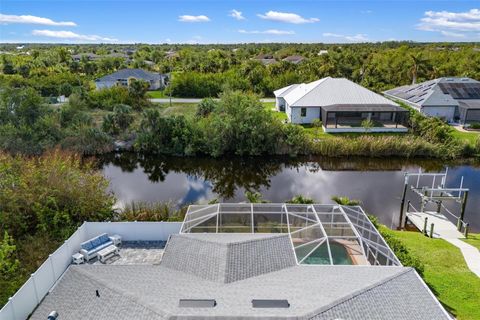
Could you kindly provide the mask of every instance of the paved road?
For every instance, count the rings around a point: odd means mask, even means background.
[[[201,102],[202,99],[194,98],[172,98],[171,101],[173,103],[197,103]],[[149,100],[154,103],[170,103],[170,99],[168,98],[153,98]],[[263,98],[259,100],[262,102],[275,102],[275,98]],[[215,99],[213,100],[217,100],[219,99]]]

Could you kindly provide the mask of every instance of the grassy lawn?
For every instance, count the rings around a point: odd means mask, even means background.
[[[270,111],[274,113],[275,117],[282,121],[283,121],[287,120],[287,116],[285,112],[279,112],[274,110],[275,108],[275,102],[262,102],[262,103],[266,110]]]
[[[164,104],[158,105],[161,111],[161,114],[164,116],[183,115],[187,117],[192,117],[195,115],[196,111],[197,104],[191,103],[172,103],[171,107],[169,104]]]
[[[168,96],[166,96],[164,91],[163,90],[161,91],[157,90],[155,91],[149,91],[147,92],[147,96],[150,98],[168,98]]]
[[[430,239],[417,232],[399,231],[392,231],[409,249],[414,254],[424,263],[425,269],[423,278],[444,306],[460,320],[469,320],[480,319],[480,279],[469,270],[459,249],[445,241],[440,239]]]
[[[480,136],[480,132],[473,132],[475,131],[469,132],[464,132],[454,129],[452,132],[453,136],[459,139],[466,140],[472,145],[476,145],[475,144],[477,140]]]
[[[465,239],[464,241],[474,246],[480,250],[480,234],[469,234],[468,239]]]

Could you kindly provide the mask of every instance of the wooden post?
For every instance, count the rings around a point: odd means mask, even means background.
[[[429,234],[430,238],[433,238],[434,227],[434,223],[431,223],[431,226]]]
[[[406,195],[407,190],[408,186],[407,177],[405,174],[404,183],[404,187],[402,195],[401,206],[400,210],[399,227],[400,231],[403,227],[403,219],[404,207]],[[407,211],[409,206],[408,204]]]
[[[427,229],[428,221],[428,217],[425,217],[423,231],[424,235],[427,235]]]
[[[468,238],[469,224],[467,223],[466,222],[465,227],[464,234],[465,238]]]
[[[463,221],[464,220],[464,216],[467,202],[468,196],[468,192],[470,191],[465,191],[463,197],[462,201],[462,205],[460,219],[461,220]]]
[[[440,213],[441,209],[441,206],[442,202],[440,201],[438,201],[437,206],[437,213]]]

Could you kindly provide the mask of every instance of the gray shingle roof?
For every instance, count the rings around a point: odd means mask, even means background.
[[[116,81],[120,79],[127,79],[131,77],[142,80],[149,81],[154,80],[154,81],[162,79],[162,74],[147,71],[140,69],[121,69],[109,75],[107,75],[96,80],[97,82],[112,81]]]
[[[426,319],[437,320],[450,318],[436,300],[431,297],[427,289],[412,269],[402,274],[386,281],[379,285],[368,288],[358,293],[353,294],[349,297],[345,298],[343,302],[336,302],[332,306],[324,308],[324,311],[311,318],[311,320],[332,320],[336,319],[353,320],[362,320],[366,319],[365,315],[368,314],[368,319],[372,320],[393,319]],[[417,309],[410,306],[419,306]]]
[[[172,236],[168,244],[168,249],[165,253],[161,263],[162,266],[192,274],[208,280],[228,283],[294,266],[296,262],[288,235],[256,234],[183,234]],[[195,264],[189,263],[194,260]]]
[[[392,266],[288,266],[293,253],[288,237],[284,235],[237,235],[190,234],[172,236],[168,245],[161,265],[88,265],[70,266],[58,283],[33,313],[31,320],[44,320],[52,310],[58,311],[62,320],[73,319],[115,319],[119,320],[142,319],[209,319],[218,318],[241,319],[337,319],[406,319],[448,319],[443,310],[412,269]],[[290,303],[290,308],[252,308],[251,299],[286,299]],[[179,299],[215,299],[217,304],[214,308],[179,308]],[[99,290],[100,298],[96,297],[95,290]],[[218,270],[223,276],[213,275]]]
[[[70,267],[63,278],[51,294],[47,295],[31,317],[32,320],[44,320],[50,311],[55,310],[62,316],[61,320],[78,319],[78,314],[85,319],[132,319],[132,313],[124,311],[130,309],[141,314],[133,319],[166,319],[176,316],[182,318],[186,316],[205,318],[214,317],[238,319],[260,318],[265,317],[307,319],[316,315],[323,306],[330,306],[355,292],[359,292],[375,284],[379,285],[384,281],[405,272],[405,268],[401,267],[314,266],[297,266],[230,283],[224,283],[206,280],[190,274],[160,266],[138,265],[83,265]],[[251,299],[287,299],[291,306],[287,309],[252,309]],[[217,307],[205,309],[179,308],[179,299],[216,299]],[[364,310],[364,320],[378,311],[374,310]],[[408,307],[414,310],[423,306],[415,304]],[[99,290],[100,298],[96,298],[94,290]],[[408,282],[402,282],[408,289],[412,285]],[[403,294],[396,298],[402,299]],[[424,300],[417,297],[419,302]],[[415,320],[424,318],[411,318]]]

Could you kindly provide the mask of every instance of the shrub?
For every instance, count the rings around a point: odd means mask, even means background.
[[[404,266],[413,267],[422,277],[424,270],[424,266],[420,259],[410,252],[400,239],[396,238],[386,227],[381,226],[379,230],[382,236],[400,261]]]
[[[29,234],[33,234],[39,230],[47,230],[52,234],[63,238],[67,233],[73,230],[84,221],[102,221],[112,218],[113,196],[107,191],[108,182],[100,172],[96,171],[92,162],[84,160],[79,156],[66,153],[56,150],[35,158],[28,158],[0,153],[0,175],[2,183],[0,183],[0,233],[7,231],[16,238]]]
[[[206,117],[212,113],[218,105],[216,101],[210,98],[206,98],[208,99],[204,99],[197,105],[196,116],[200,118],[205,117]]]
[[[112,139],[109,135],[95,127],[93,127],[86,125],[81,125],[70,128],[66,131],[65,138],[61,141],[61,146],[63,149],[73,151],[82,155],[94,155],[109,152],[113,150],[113,143]]]
[[[113,111],[114,106],[123,104],[124,105],[128,105],[135,109],[139,110],[147,107],[151,105],[149,101],[143,86],[144,86],[143,82],[135,81],[131,82],[132,86],[128,88],[120,86],[114,86],[114,87],[91,91],[86,98],[88,106],[91,108],[95,108]]]
[[[471,123],[469,127],[472,129],[480,129],[480,123],[478,122],[474,122],[476,123]]]
[[[104,116],[102,125],[103,131],[113,135],[117,135],[126,131],[133,121],[133,117],[131,107],[127,105],[116,105],[113,110],[113,114],[108,114]]]
[[[182,116],[162,117],[158,111],[158,110],[149,109],[144,112],[137,138],[135,144],[138,149],[145,152],[164,154],[184,155],[190,142],[192,134],[191,123]]]
[[[374,126],[374,124],[372,120],[371,120],[366,119],[361,122],[361,126],[364,128],[366,132],[369,132]]]

